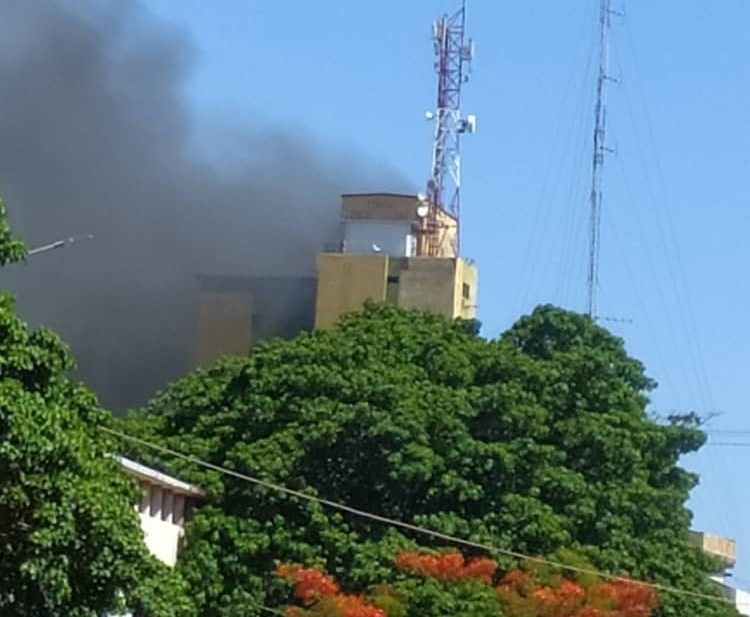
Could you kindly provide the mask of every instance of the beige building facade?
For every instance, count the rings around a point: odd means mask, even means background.
[[[311,277],[269,277],[226,275],[204,275],[198,276],[199,290],[199,309],[193,366],[207,367],[224,355],[246,355],[258,341],[276,337],[287,338],[313,328],[316,281]]]
[[[329,328],[344,314],[360,310],[367,301],[386,303],[405,308],[427,310],[451,319],[458,318],[470,319],[476,317],[477,270],[475,266],[462,259],[411,257],[407,258],[384,255],[369,255],[338,253],[323,253],[318,256],[318,282],[315,317],[315,328]]]

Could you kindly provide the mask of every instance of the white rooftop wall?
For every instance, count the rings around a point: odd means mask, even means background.
[[[409,257],[415,254],[416,246],[410,223],[405,221],[370,220],[362,219],[344,220],[344,253],[367,254],[379,253],[385,255],[397,257]]]

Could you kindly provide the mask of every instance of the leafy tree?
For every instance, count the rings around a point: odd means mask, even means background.
[[[103,439],[97,427],[108,422],[109,416],[99,408],[95,398],[85,387],[68,379],[64,373],[73,366],[67,348],[54,334],[43,328],[30,332],[14,313],[13,299],[7,294],[0,292],[0,614],[10,617],[97,616],[126,604],[150,617],[191,615],[191,605],[185,600],[179,577],[148,556],[133,505],[139,497],[134,482],[125,477],[111,455],[115,446]],[[0,265],[23,259],[24,245],[12,236],[5,217],[5,206],[0,200]]]
[[[623,342],[586,317],[548,306],[539,307],[496,340],[481,339],[473,322],[449,322],[434,315],[370,305],[363,313],[347,316],[331,331],[302,334],[292,341],[264,344],[247,357],[228,358],[169,387],[143,411],[125,420],[126,430],[220,465],[346,504],[491,545],[533,555],[547,555],[567,547],[583,555],[599,568],[705,593],[717,593],[705,574],[716,565],[687,543],[690,514],[684,506],[696,477],[677,466],[680,455],[699,448],[705,438],[693,421],[658,424],[647,415],[648,392],[655,386],[640,363],[627,355]],[[153,462],[208,487],[211,504],[200,511],[189,528],[188,549],[180,568],[194,589],[202,616],[255,615],[259,604],[283,605],[286,593],[273,573],[279,561],[324,569],[349,589],[365,589],[393,577],[395,556],[402,550],[434,545],[429,538],[403,532],[172,459],[153,457]],[[412,592],[425,600],[412,615],[470,615],[466,598],[431,581],[414,584]],[[656,615],[680,617],[736,615],[728,604],[662,593]],[[490,555],[506,568],[513,564],[501,555]]]

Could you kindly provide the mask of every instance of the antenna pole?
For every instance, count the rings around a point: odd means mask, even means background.
[[[608,150],[606,144],[606,86],[610,78],[608,74],[609,56],[609,42],[611,26],[611,0],[600,0],[600,33],[599,62],[596,91],[595,122],[593,141],[592,176],[590,199],[590,218],[589,259],[587,277],[587,315],[596,319],[597,305],[597,290],[599,282],[599,270],[602,206],[603,202],[603,171],[605,154]]]
[[[77,242],[80,238],[69,237],[64,239],[58,240],[48,244],[33,248],[27,251],[28,256],[32,256],[54,250],[67,247]],[[84,239],[93,239],[94,235],[87,235]]]
[[[445,225],[446,214],[455,220],[455,240],[452,248],[453,256],[458,256],[459,252],[461,168],[460,163],[460,134],[467,132],[474,132],[476,124],[474,115],[463,118],[460,110],[462,85],[468,80],[470,65],[473,55],[473,43],[465,38],[466,14],[466,0],[462,0],[460,9],[451,15],[445,15],[433,24],[433,39],[435,55],[435,67],[438,77],[437,104],[434,112],[428,112],[428,118],[435,121],[431,175],[427,185],[428,215],[424,221],[423,240],[418,248],[418,254],[429,256],[445,256],[441,240],[441,230]]]

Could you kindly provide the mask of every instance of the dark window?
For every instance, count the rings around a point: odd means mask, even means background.
[[[464,299],[468,300],[470,297],[470,288],[469,284],[465,283],[463,283],[462,290],[462,295]]]
[[[399,282],[399,277],[397,276],[388,276],[387,279],[387,283],[390,284],[398,284]]]

